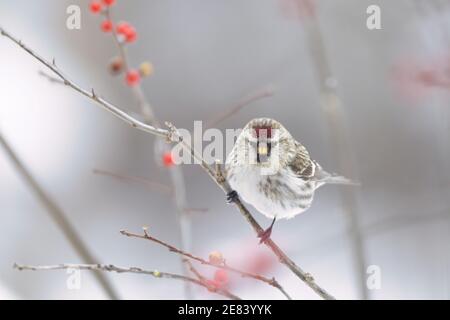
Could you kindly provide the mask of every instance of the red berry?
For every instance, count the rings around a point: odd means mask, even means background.
[[[127,72],[126,77],[126,81],[129,86],[133,86],[138,84],[140,80],[140,75],[138,71],[134,70],[131,70]]]
[[[116,30],[118,34],[123,34],[121,35],[125,34],[126,30],[131,27],[129,23],[125,22],[119,22],[117,25]]]
[[[123,34],[125,37],[126,42],[131,43],[135,41],[136,41],[137,35],[137,33],[134,27],[130,26],[127,27],[129,28],[126,28]]]
[[[170,167],[174,165],[175,163],[171,152],[165,152],[163,156],[163,165],[166,167]]]
[[[253,256],[251,260],[252,262],[250,263],[249,270],[254,273],[264,273],[271,269],[274,265],[275,261],[272,256],[262,252],[258,252]]]
[[[102,22],[101,27],[102,31],[105,32],[111,32],[113,27],[113,25],[111,21],[110,20],[106,20]]]
[[[102,9],[102,4],[100,2],[96,1],[92,1],[90,5],[90,11],[93,13],[99,13]]]
[[[106,6],[110,6],[114,5],[115,1],[116,0],[103,0],[103,2]]]
[[[117,25],[116,30],[119,35],[125,36],[124,37],[126,42],[130,43],[135,41],[137,37],[137,33],[135,28],[133,26],[126,22],[121,22]]]
[[[217,269],[214,276],[214,280],[218,282],[219,283],[224,284],[228,282],[228,274],[226,270],[222,269]]]
[[[214,292],[218,290],[219,289],[221,285],[218,281],[214,280],[206,279],[205,281],[209,291]]]
[[[123,61],[121,57],[114,57],[111,61],[110,60],[109,67],[111,74],[116,75],[122,72],[124,67],[124,65]]]

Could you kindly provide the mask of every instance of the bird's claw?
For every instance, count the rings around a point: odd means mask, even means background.
[[[270,239],[273,227],[276,220],[276,218],[275,216],[270,225],[266,230],[262,231],[258,234],[258,238],[260,238],[260,244],[264,243],[268,240]]]
[[[237,201],[238,197],[238,193],[234,190],[233,190],[229,192],[226,197],[228,205],[229,204],[230,204]]]

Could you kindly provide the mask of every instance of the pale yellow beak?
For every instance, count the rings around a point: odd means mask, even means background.
[[[268,149],[267,145],[262,145],[258,146],[258,152],[259,154],[264,156],[268,154]]]

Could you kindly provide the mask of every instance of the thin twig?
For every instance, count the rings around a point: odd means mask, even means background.
[[[150,275],[156,278],[163,278],[174,279],[183,281],[198,285],[207,289],[210,291],[218,294],[233,300],[241,300],[237,295],[232,294],[227,290],[219,288],[213,290],[204,282],[187,276],[155,270],[147,270],[137,267],[121,267],[110,264],[63,264],[43,266],[22,265],[14,264],[14,268],[20,271],[27,270],[32,271],[55,270],[72,269],[96,271],[101,271],[123,273],[130,273]]]
[[[170,178],[172,186],[173,197],[177,211],[177,220],[179,228],[181,246],[187,250],[191,250],[191,226],[190,217],[186,214],[184,210],[187,206],[186,197],[186,190],[183,173],[181,167],[176,166],[169,169]],[[155,115],[153,108],[145,95],[140,82],[132,87],[132,92],[138,104],[140,112],[144,119],[144,122],[155,127],[161,127],[160,122]],[[112,30],[112,37],[118,49],[121,58],[124,64],[126,73],[130,71],[130,64],[126,45],[125,47],[123,39],[120,39],[115,27]],[[111,21],[114,26],[115,22],[112,17],[110,7],[107,7],[104,13],[107,20]],[[164,150],[157,150],[160,145],[160,141],[158,139],[155,143],[155,150],[160,151],[162,153],[168,151],[167,145],[164,145]],[[191,298],[191,292],[189,286],[185,287],[186,298]],[[158,152],[156,156],[160,156]]]
[[[194,266],[191,262],[191,261],[185,258],[184,257],[183,261],[188,267],[191,272],[201,281],[202,281],[206,282],[207,278],[202,275]]]
[[[22,176],[27,184],[36,195],[50,216],[65,236],[72,247],[84,262],[91,263],[96,260],[96,259],[68,219],[65,213],[37,181],[19,158],[7,141],[0,132],[0,143],[15,166],[20,175]],[[118,299],[118,295],[106,277],[102,274],[98,273],[94,273],[95,278],[110,299]]]
[[[150,124],[156,127],[160,127],[159,120],[155,117],[153,109],[147,99],[143,92],[141,84],[138,83],[134,86],[133,93],[138,103],[141,113],[144,118],[146,123]],[[115,28],[113,28],[111,33],[114,41],[118,49],[121,58],[124,64],[125,70],[128,73],[131,69],[126,46],[124,44],[123,40],[120,39],[118,34]],[[104,12],[106,19],[110,21],[115,25],[115,22],[112,17],[111,12],[108,6]]]
[[[170,142],[179,142],[191,152],[197,159],[200,157],[200,165],[225,193],[229,193],[231,189],[221,173],[213,171],[211,168],[195,150],[181,138],[179,133],[173,125],[166,123],[169,127],[169,131],[148,125],[137,120],[132,117],[104,99],[100,99],[95,95],[90,94],[79,86],[65,77],[58,68],[39,56],[28,47],[8,33],[4,29],[0,27],[0,33],[19,45],[23,49],[46,66],[75,90],[94,101],[105,109],[133,127],[140,130],[165,138]],[[324,299],[334,299],[334,297],[316,283],[313,277],[298,266],[269,238],[265,243],[278,258],[281,263]],[[256,234],[260,234],[263,230],[262,228],[254,218],[249,211],[238,198],[234,203]]]
[[[93,172],[95,174],[107,176],[124,181],[128,181],[135,182],[142,184],[151,189],[160,191],[161,192],[172,195],[173,191],[171,187],[161,183],[142,177],[136,176],[132,176],[123,174],[101,169],[94,169]]]
[[[336,157],[337,166],[340,173],[348,177],[356,178],[355,165],[352,158],[353,152],[347,136],[347,132],[342,105],[342,101],[337,90],[337,81],[332,72],[319,22],[316,14],[312,11],[310,15],[310,19],[304,19],[304,25],[308,43],[313,63],[317,76],[317,80],[321,97],[321,104],[328,126],[330,139],[333,153]],[[339,191],[346,219],[350,229],[351,243],[354,259],[355,274],[357,279],[359,295],[365,300],[369,298],[369,292],[366,283],[366,257],[364,245],[359,223],[357,196],[353,188],[343,188]]]
[[[274,95],[274,90],[272,86],[267,86],[247,96],[240,101],[235,105],[230,108],[227,108],[223,113],[218,115],[211,119],[207,120],[205,127],[209,128],[213,127],[227,119],[237,113],[242,109],[252,103],[267,97],[270,97]]]
[[[93,172],[95,174],[107,176],[118,179],[118,180],[135,182],[141,184],[150,189],[154,189],[163,193],[169,194],[169,195],[173,196],[173,189],[169,186],[165,184],[154,181],[147,178],[138,176],[134,176],[118,173],[102,169],[94,169]],[[210,210],[207,208],[203,208],[187,207],[183,208],[183,212],[187,214],[204,213],[208,212]]]
[[[206,213],[210,210],[207,208],[200,208],[186,207],[188,208],[184,208],[184,212],[187,214]]]
[[[243,277],[250,278],[257,280],[270,285],[280,290],[285,297],[290,300],[291,298],[284,289],[278,282],[274,277],[270,279],[260,275],[236,269],[224,263],[222,264],[218,264],[212,263],[204,259],[184,251],[173,246],[165,242],[154,237],[149,234],[147,229],[145,228],[143,229],[144,233],[142,235],[140,234],[132,233],[124,230],[120,231],[121,234],[130,237],[138,238],[148,240],[154,242],[167,248],[171,252],[173,252],[206,265],[225,270],[238,274]]]

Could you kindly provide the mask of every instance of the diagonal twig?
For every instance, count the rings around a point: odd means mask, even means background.
[[[206,121],[205,127],[209,128],[213,127],[227,119],[237,113],[242,109],[252,103],[267,97],[273,96],[275,91],[271,86],[267,86],[247,96],[240,101],[235,105],[228,109],[222,113]]]
[[[164,193],[171,195],[174,193],[171,187],[165,184],[161,183],[145,178],[137,176],[131,176],[110,171],[102,169],[94,169],[93,172],[95,174],[107,176],[124,181],[129,181],[136,182],[142,184],[151,189],[157,190]]]
[[[174,279],[192,283],[205,288],[212,292],[213,292],[233,300],[241,300],[239,297],[231,293],[227,290],[219,288],[213,290],[205,283],[199,280],[183,275],[155,270],[147,270],[137,267],[121,267],[110,264],[64,264],[41,266],[24,265],[14,264],[14,268],[20,271],[26,270],[33,271],[54,270],[71,269],[112,272],[123,273],[130,273],[150,275],[156,278],[163,278]]]
[[[156,243],[162,246],[167,248],[169,251],[199,262],[204,265],[208,265],[217,268],[229,271],[238,274],[243,277],[250,278],[260,281],[274,287],[280,291],[287,299],[291,300],[291,298],[284,289],[274,277],[270,279],[261,275],[256,274],[240,270],[232,267],[224,263],[220,264],[213,263],[206,260],[200,257],[194,255],[188,252],[186,252],[150,235],[147,228],[143,228],[143,235],[130,232],[124,230],[120,231],[121,234],[130,237],[138,238],[148,240]]]
[[[0,143],[15,166],[17,170],[24,179],[28,185],[36,195],[51,217],[65,236],[72,247],[85,263],[91,263],[96,260],[94,256],[75,229],[63,211],[58,205],[43,188],[33,176],[16,154],[15,152],[0,132]],[[105,276],[99,273],[94,273],[95,278],[110,299],[118,299],[118,295]]]

